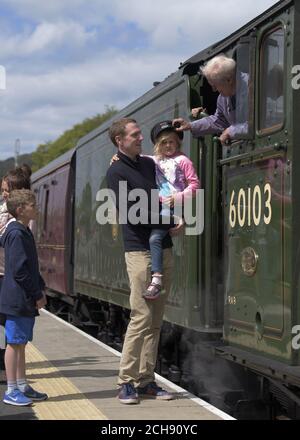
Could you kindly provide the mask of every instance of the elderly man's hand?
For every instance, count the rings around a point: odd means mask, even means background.
[[[196,107],[198,108],[193,108],[191,111],[191,113],[193,117],[193,118],[197,118],[201,112],[205,111],[207,109],[203,109],[203,107]]]
[[[190,130],[191,128],[191,124],[187,121],[186,121],[182,118],[177,118],[172,121],[172,124],[176,130],[177,131],[183,131]]]
[[[231,140],[230,132],[229,134],[229,128],[228,128],[224,130],[220,137],[220,141],[224,146],[226,143],[229,144]]]

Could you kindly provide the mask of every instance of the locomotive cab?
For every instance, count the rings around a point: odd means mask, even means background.
[[[203,78],[195,80],[197,67],[213,57],[222,53],[235,58],[237,64],[236,91],[236,124],[242,125],[242,130],[230,145],[222,147],[218,139],[208,135],[199,139],[200,152],[206,157],[205,171],[212,174],[212,187],[206,187],[205,202],[206,215],[212,206],[219,203],[217,193],[221,194],[219,209],[215,209],[215,221],[210,231],[211,259],[222,257],[222,261],[215,273],[224,293],[224,320],[223,333],[224,345],[217,348],[217,353],[224,358],[239,364],[256,374],[263,383],[267,382],[273,394],[286,394],[285,399],[298,405],[297,392],[289,394],[292,388],[300,386],[299,353],[299,268],[299,191],[297,187],[298,177],[292,165],[300,154],[297,145],[299,126],[296,117],[300,108],[298,87],[294,87],[291,72],[297,73],[293,61],[299,59],[299,3],[290,1],[281,1],[254,22],[247,25],[237,35],[233,35],[194,57],[185,64],[183,72],[190,76],[190,86],[199,89],[199,102],[208,109],[209,115],[214,113],[214,96]],[[213,276],[209,292],[213,295]],[[222,243],[217,243],[214,237],[222,238]],[[206,221],[205,226],[206,235],[208,226]],[[190,92],[194,99],[195,92]]]

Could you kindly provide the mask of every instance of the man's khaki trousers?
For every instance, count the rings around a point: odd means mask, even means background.
[[[154,380],[154,371],[156,363],[159,339],[165,304],[170,290],[173,262],[172,249],[168,248],[163,251],[163,289],[159,298],[152,300],[145,300],[142,295],[151,281],[151,256],[149,251],[140,251],[126,252],[125,256],[131,291],[130,296],[130,305],[131,309],[130,320],[127,329],[122,352],[118,382],[119,385],[130,382],[136,387],[143,387]]]

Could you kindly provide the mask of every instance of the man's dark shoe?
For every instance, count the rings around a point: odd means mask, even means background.
[[[139,403],[139,399],[138,394],[134,386],[130,383],[125,383],[121,385],[118,397],[119,401],[124,404],[135,404]]]
[[[169,392],[158,386],[155,382],[151,382],[144,387],[140,387],[137,389],[139,397],[140,396],[146,398],[152,398],[160,400],[173,400],[174,398],[174,394]]]

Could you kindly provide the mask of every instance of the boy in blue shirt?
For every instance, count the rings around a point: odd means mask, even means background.
[[[25,364],[25,349],[27,342],[32,340],[34,322],[39,309],[46,305],[46,298],[43,292],[45,284],[39,272],[38,258],[33,236],[28,226],[30,221],[35,219],[37,215],[36,200],[33,192],[29,190],[13,190],[7,200],[7,210],[14,217],[8,222],[6,232],[2,235],[0,244],[5,248],[5,273],[0,294],[0,312],[6,315],[5,329],[7,344],[5,355],[5,364],[8,388],[4,396],[3,402],[9,404],[17,406],[31,405],[33,400],[41,401],[47,399],[47,394],[38,392],[31,387],[26,381]]]

